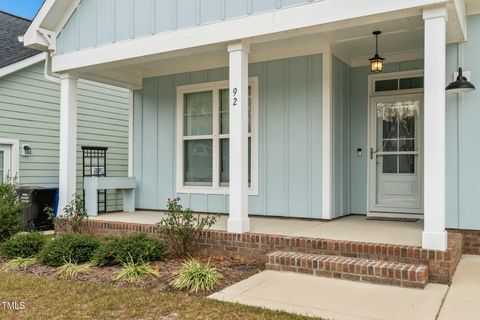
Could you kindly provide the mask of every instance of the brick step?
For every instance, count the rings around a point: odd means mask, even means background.
[[[301,273],[333,278],[367,282],[413,288],[424,288],[428,281],[428,267],[424,265],[420,265],[374,260],[348,257],[280,251],[267,254],[267,261],[266,268],[270,270],[285,271]]]

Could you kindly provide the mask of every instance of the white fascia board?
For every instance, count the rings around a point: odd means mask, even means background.
[[[58,34],[63,28],[81,1],[82,0],[46,0],[35,17],[24,36],[24,45],[31,48],[45,51],[54,49],[51,44],[42,34],[48,33],[52,35],[52,41],[54,42]]]
[[[36,49],[41,50],[47,50],[49,44],[44,38],[40,36],[39,32],[38,32],[41,27],[42,23],[46,18],[49,13],[51,12],[54,5],[57,0],[46,0],[41,7],[34,19],[31,23],[24,36],[23,42],[25,46]]]
[[[37,63],[45,60],[47,54],[43,53],[39,53],[39,54],[9,65],[2,68],[0,68],[0,78],[13,73],[17,71],[21,70]]]
[[[97,47],[54,56],[53,61],[53,71],[57,72],[133,59],[150,57],[168,52],[255,37],[259,37],[275,33],[290,31],[334,23],[349,24],[352,19],[367,18],[373,23],[372,16],[388,13],[396,13],[401,14],[410,9],[419,9],[425,6],[445,4],[448,0],[414,0],[392,1],[365,0],[352,2],[351,0],[324,0],[303,5],[276,10],[225,21],[191,28],[167,32],[156,35],[124,41]]]

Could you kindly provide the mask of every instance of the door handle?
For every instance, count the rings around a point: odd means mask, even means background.
[[[373,159],[374,158],[374,154],[378,153],[377,152],[376,150],[375,152],[373,147],[371,148],[370,149],[370,159]]]

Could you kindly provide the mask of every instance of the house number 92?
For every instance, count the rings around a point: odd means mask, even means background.
[[[232,89],[233,93],[233,106],[237,106],[238,102],[237,93],[238,93],[238,89],[236,87]]]

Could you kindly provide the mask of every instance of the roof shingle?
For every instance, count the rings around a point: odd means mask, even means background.
[[[32,56],[40,53],[40,51],[24,47],[23,44],[18,41],[18,37],[24,35],[30,25],[31,21],[2,11],[0,11],[0,68],[4,67]]]

